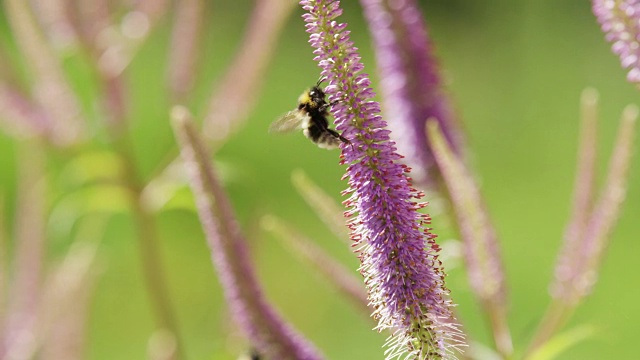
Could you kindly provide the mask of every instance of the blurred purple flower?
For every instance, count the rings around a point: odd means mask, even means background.
[[[204,134],[211,140],[220,143],[224,140],[244,122],[254,107],[258,98],[255,94],[260,93],[265,80],[265,71],[269,62],[275,53],[277,39],[284,27],[287,18],[295,7],[295,2],[290,0],[257,0],[240,47],[226,73],[217,86],[215,91],[210,99],[207,113],[203,123]]]
[[[321,74],[329,83],[325,90],[331,102],[335,102],[333,113],[336,119],[336,127],[352,144],[342,146],[343,163],[349,164],[345,177],[349,179],[349,188],[344,192],[352,195],[344,202],[350,209],[345,214],[350,217],[351,238],[356,242],[361,263],[360,271],[365,278],[370,304],[374,309],[373,317],[378,321],[377,330],[391,329],[393,333],[387,342],[386,358],[390,359],[402,357],[406,353],[417,359],[436,357],[454,358],[453,350],[461,346],[462,336],[451,312],[452,303],[448,298],[449,292],[444,283],[444,273],[437,255],[439,248],[428,226],[431,218],[417,211],[427,205],[416,201],[424,195],[411,187],[408,167],[397,162],[403,157],[396,153],[395,143],[389,139],[389,131],[381,117],[378,103],[370,100],[374,95],[367,75],[360,72],[364,67],[347,31],[346,24],[334,21],[343,12],[336,0],[306,0],[300,2],[306,12],[303,16],[314,52],[322,70]]]
[[[606,40],[612,43],[612,51],[620,57],[621,64],[625,69],[629,69],[627,76],[627,80],[640,85],[640,1],[636,0],[593,0],[593,11],[598,20],[605,35]]]
[[[27,359],[27,355],[32,353],[41,329],[38,328],[38,314],[43,291],[43,275],[46,244],[46,178],[43,148],[38,142],[25,142],[21,149],[20,173],[19,182],[20,186],[16,219],[15,249],[13,255],[15,259],[11,270],[12,278],[8,292],[6,308],[0,317],[0,325],[3,329],[0,341],[0,359]]]
[[[601,262],[611,238],[611,234],[620,215],[628,186],[629,169],[635,142],[636,124],[640,112],[637,106],[629,105],[624,109],[606,174],[606,179],[597,201],[594,180],[596,176],[597,114],[598,95],[594,89],[589,89],[582,92],[582,114],[581,135],[571,217],[564,235],[563,247],[560,252],[555,271],[555,278],[550,287],[552,300],[527,350],[528,358],[535,358],[537,353],[545,351],[545,346],[553,342],[552,338],[569,320],[577,307],[592,290],[597,280]]]
[[[61,62],[46,39],[34,17],[30,3],[18,0],[4,1],[4,9],[12,31],[19,49],[24,57],[24,61],[32,78],[30,85],[34,100],[50,117],[51,125],[48,129],[51,133],[51,138],[56,145],[67,146],[78,143],[84,137],[86,128],[81,113],[79,100],[66,78]]]
[[[574,205],[580,205],[580,196],[589,198],[581,203],[585,203],[587,209],[578,209],[574,206],[574,212],[581,211],[578,216],[574,215],[569,228],[577,225],[572,222],[583,224],[582,232],[569,233],[565,235],[565,244],[557,265],[555,282],[552,287],[552,295],[571,306],[575,306],[590,293],[597,280],[600,264],[611,237],[612,232],[620,215],[627,191],[629,171],[634,146],[636,125],[640,110],[634,105],[629,105],[623,111],[617,135],[609,162],[606,179],[597,201],[590,201],[594,196],[592,187],[589,194],[581,194],[577,192],[574,197]],[[593,139],[585,139],[581,147],[581,156],[586,157],[582,153],[592,151],[586,147],[595,139],[595,119],[584,119],[592,123],[585,123],[585,132],[592,132]],[[594,178],[595,166],[581,164],[583,169],[578,172],[576,182],[580,182],[582,178]]]
[[[203,48],[200,42],[206,15],[205,7],[205,2],[201,0],[186,0],[176,4],[174,23],[172,33],[170,50],[168,55],[169,59],[168,72],[168,85],[174,99],[182,100],[189,96],[197,77],[199,53]]]
[[[412,176],[418,184],[432,183],[438,176],[433,174],[437,169],[428,139],[425,135],[425,126],[427,119],[431,118],[437,121],[450,146],[457,154],[461,149],[461,132],[452,112],[448,99],[442,91],[438,67],[424,21],[414,0],[361,0],[374,42],[383,98],[383,108],[387,119],[392,119],[388,124],[392,132],[391,137],[396,140],[399,151],[406,156],[405,163],[412,167]]]
[[[490,324],[496,349],[505,358],[509,358],[513,351],[513,346],[507,319],[508,304],[505,285],[505,276],[500,249],[496,233],[481,195],[480,188],[473,178],[471,170],[465,164],[453,151],[446,140],[437,122],[430,119],[427,126],[429,139],[432,146],[434,155],[451,199],[451,204],[458,223],[460,236],[464,244],[463,252],[471,289],[478,298]]]
[[[313,360],[322,358],[318,350],[291,327],[265,299],[250,261],[246,242],[236,222],[231,205],[225,194],[209,161],[208,154],[202,138],[197,132],[191,120],[191,116],[184,107],[175,107],[172,113],[174,124],[174,131],[179,142],[183,159],[191,180],[191,186],[194,193],[202,225],[212,252],[212,260],[218,271],[227,301],[236,320],[257,350],[268,359],[296,359]]]
[[[13,86],[4,82],[0,81],[0,128],[10,134],[21,136],[27,136],[40,135],[44,137],[51,136],[51,127],[53,126],[50,116],[40,107],[24,94]]]

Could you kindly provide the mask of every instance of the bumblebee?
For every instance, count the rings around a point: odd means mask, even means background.
[[[338,147],[340,143],[351,144],[349,140],[345,138],[337,132],[328,127],[329,123],[327,118],[329,114],[328,109],[334,104],[326,102],[326,95],[323,90],[319,86],[323,79],[321,79],[316,85],[302,93],[298,99],[298,108],[288,112],[271,124],[269,131],[280,133],[293,131],[297,129],[302,129],[304,135],[321,148],[330,149]]]

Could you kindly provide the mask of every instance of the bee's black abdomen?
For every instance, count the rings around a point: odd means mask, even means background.
[[[322,148],[331,149],[338,147],[341,142],[350,143],[350,142],[335,131],[328,128],[328,123],[326,117],[322,116],[310,117],[309,126],[304,131],[305,136]]]
[[[326,119],[316,117],[316,118],[312,117],[306,132],[305,135],[314,142],[317,143],[320,138],[321,138],[322,134],[326,132],[327,124],[326,123]],[[323,121],[326,124],[322,124]]]

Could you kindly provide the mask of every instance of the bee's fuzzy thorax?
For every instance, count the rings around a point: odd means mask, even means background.
[[[300,95],[298,99],[298,103],[301,105],[305,105],[308,104],[312,106],[314,106],[310,95],[310,90],[312,89],[307,89]]]

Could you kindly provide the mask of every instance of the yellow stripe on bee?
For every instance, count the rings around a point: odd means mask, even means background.
[[[309,90],[307,90],[301,94],[298,99],[298,103],[301,104],[307,104],[311,106],[312,107],[316,105],[311,101],[310,93],[309,95]]]

